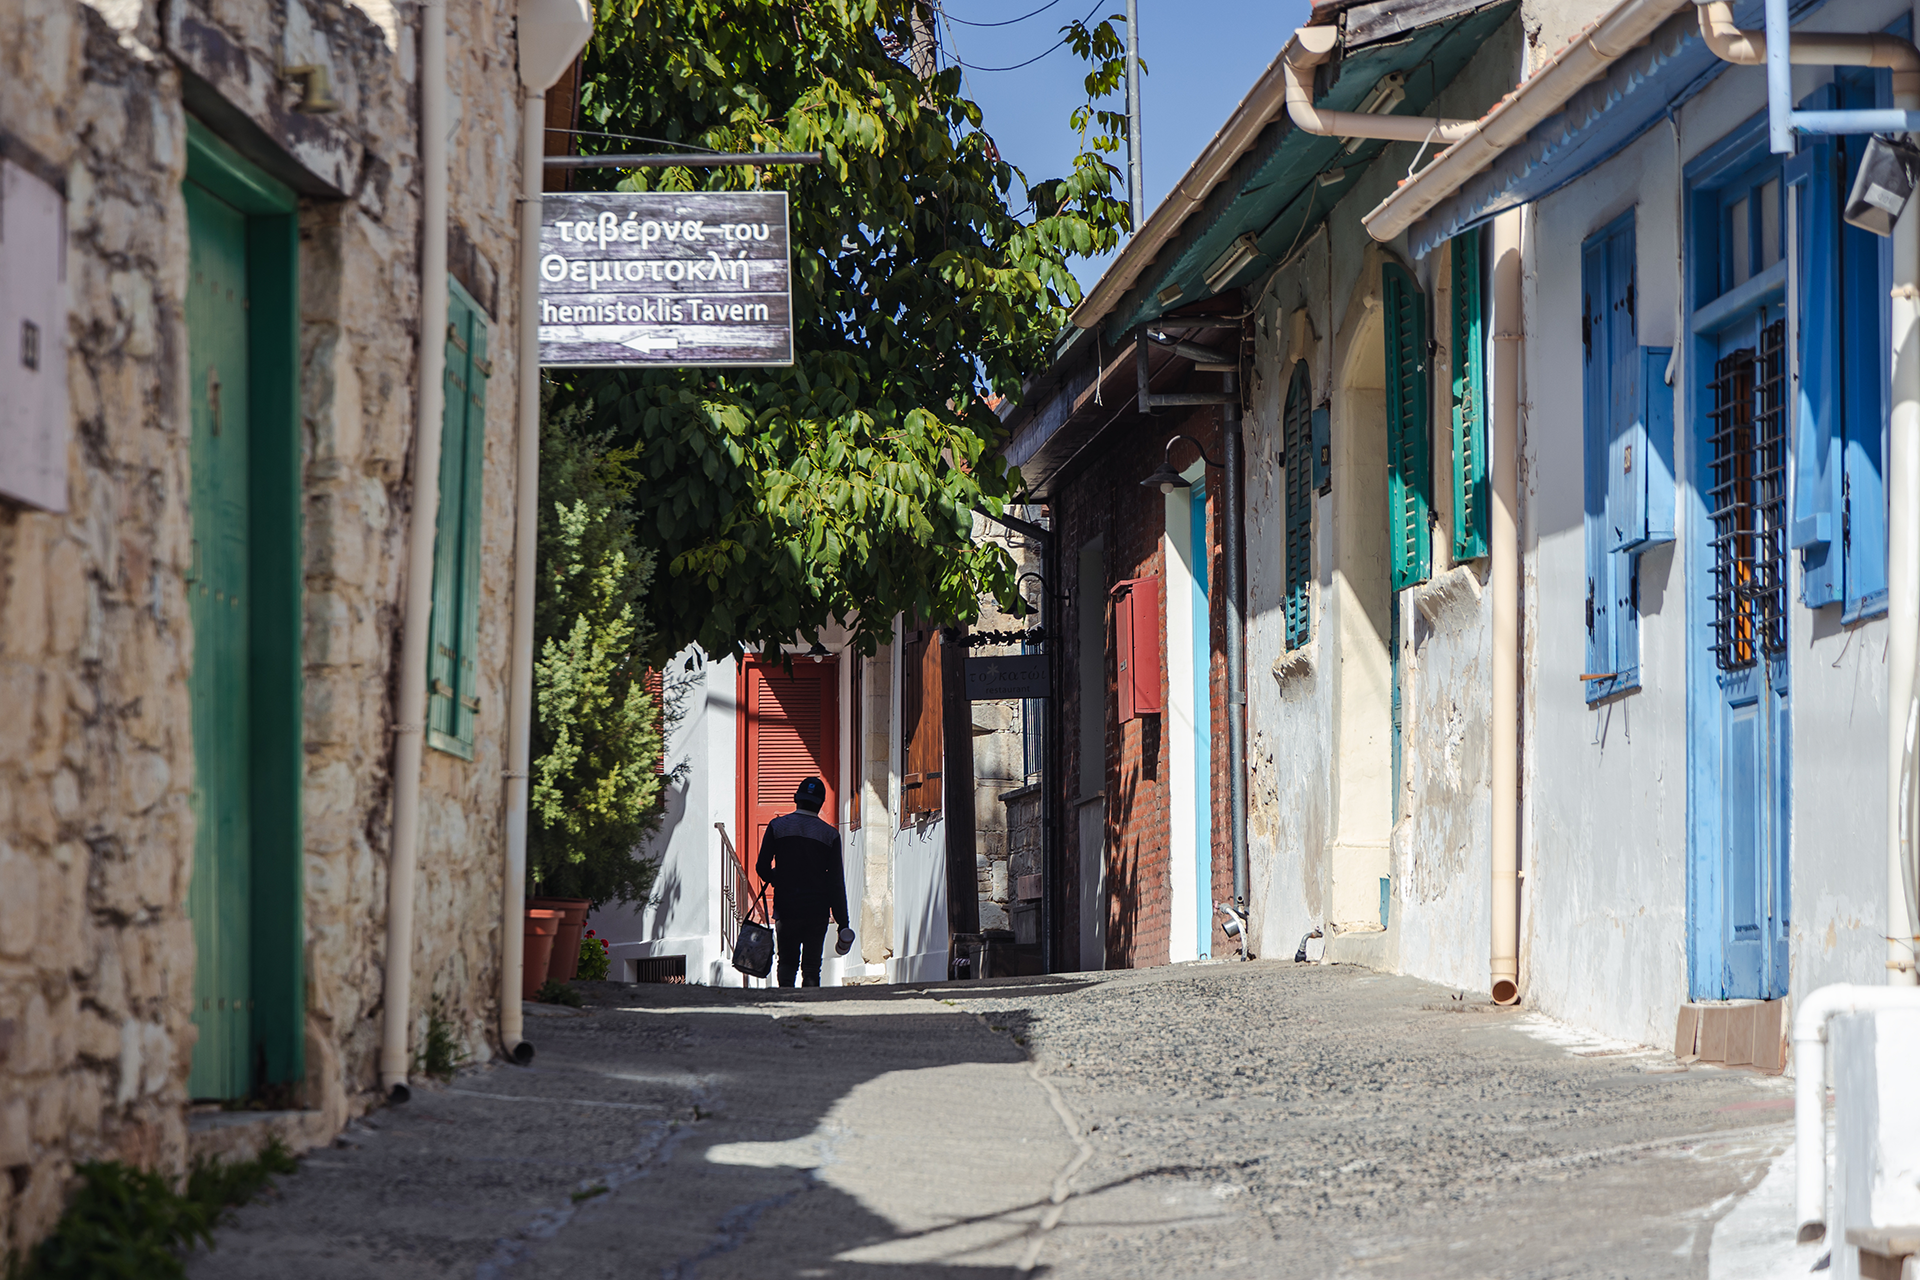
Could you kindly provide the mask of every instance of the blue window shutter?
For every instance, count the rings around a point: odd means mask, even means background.
[[[1887,610],[1888,524],[1884,465],[1890,394],[1890,339],[1891,241],[1843,223],[1840,229],[1840,307],[1842,407],[1839,447],[1839,535],[1844,549],[1843,621],[1851,621]],[[1842,107],[1870,107],[1884,104],[1887,74],[1851,69],[1840,76]],[[1839,171],[1844,174],[1855,172],[1868,139],[1851,136],[1844,141]]]
[[[1827,138],[1803,139],[1801,151],[1784,165],[1784,178],[1796,200],[1798,321],[1797,336],[1798,386],[1794,401],[1793,444],[1795,471],[1788,545],[1801,551],[1803,604],[1816,608],[1842,599],[1841,557],[1833,554],[1841,507],[1839,451],[1841,411],[1839,282],[1836,269],[1839,247],[1838,149]],[[1808,108],[1819,109],[1832,94],[1824,88]]]
[[[1428,446],[1430,421],[1425,300],[1411,274],[1391,262],[1383,267],[1388,445],[1389,530],[1392,589],[1397,591],[1430,577],[1431,532],[1429,527],[1431,468]]]
[[[1488,554],[1489,488],[1485,396],[1485,348],[1481,232],[1479,228],[1455,237],[1451,243],[1452,368],[1453,484],[1453,555],[1460,560]]]
[[[1583,456],[1585,579],[1585,682],[1589,699],[1598,696],[1594,690],[1610,687],[1610,680],[1600,678],[1613,671],[1612,597],[1608,548],[1611,540],[1606,509],[1607,473],[1609,366],[1605,321],[1609,308],[1606,237],[1602,236],[1589,240],[1582,249],[1581,326],[1583,341]]]
[[[457,621],[459,662],[457,682],[456,735],[470,748],[473,742],[479,705],[477,681],[477,634],[483,524],[482,485],[484,467],[486,394],[492,365],[488,356],[488,330],[483,314],[472,304],[468,305],[469,339],[465,443],[466,456],[463,470],[461,563],[458,569],[460,610]]]

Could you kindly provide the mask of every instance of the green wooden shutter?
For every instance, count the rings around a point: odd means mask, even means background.
[[[429,745],[471,760],[478,707],[476,666],[486,386],[491,367],[486,355],[487,328],[483,313],[461,287],[450,279],[440,480],[433,577],[433,607],[429,660]]]
[[[1485,408],[1485,320],[1480,229],[1455,237],[1452,242],[1453,482],[1453,556],[1462,560],[1488,555],[1489,489]]]
[[[1428,451],[1429,412],[1428,363],[1424,298],[1411,275],[1395,263],[1383,267],[1388,434],[1390,547],[1393,589],[1397,591],[1430,577],[1431,536],[1429,527],[1431,468]]]
[[[1310,639],[1311,515],[1313,441],[1312,436],[1311,381],[1306,362],[1300,361],[1294,367],[1283,413],[1283,443],[1285,474],[1285,643],[1288,650],[1300,647]]]

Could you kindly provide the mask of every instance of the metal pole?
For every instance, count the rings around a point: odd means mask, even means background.
[[[1129,155],[1128,172],[1130,211],[1130,229],[1137,232],[1144,222],[1144,177],[1141,148],[1142,144],[1138,26],[1138,0],[1127,0],[1126,12],[1127,34],[1126,69]]]
[[[811,165],[823,164],[823,152],[714,153],[657,153],[605,154],[585,156],[550,156],[543,159],[543,167],[554,169],[620,168],[663,168],[674,167],[707,168],[735,166]]]
[[[1245,918],[1249,896],[1245,780],[1245,684],[1243,579],[1241,538],[1242,480],[1241,410],[1237,394],[1237,374],[1224,373],[1223,390],[1234,395],[1234,401],[1221,407],[1224,443],[1223,557],[1225,562],[1228,761],[1234,905]],[[1250,954],[1248,940],[1243,938],[1243,954]]]
[[[1768,93],[1770,151],[1775,154],[1790,155],[1795,151],[1790,59],[1790,25],[1787,0],[1765,0],[1766,74]]]

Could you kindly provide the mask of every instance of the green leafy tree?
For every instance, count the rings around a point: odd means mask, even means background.
[[[671,585],[646,598],[655,658],[696,640],[714,654],[744,642],[769,646],[857,617],[861,647],[870,653],[898,612],[970,621],[982,593],[1013,602],[1013,566],[1001,548],[971,542],[972,513],[1015,497],[1017,480],[991,451],[1001,426],[986,397],[1016,394],[1021,377],[1043,367],[1079,293],[1068,262],[1115,247],[1128,219],[1119,170],[1108,158],[1122,145],[1125,115],[1097,106],[1119,86],[1121,45],[1110,22],[1064,27],[1062,40],[1087,63],[1087,106],[1072,116],[1082,148],[1068,177],[1034,182],[1001,159],[976,105],[960,96],[960,69],[915,74],[929,31],[914,0],[663,0],[598,0],[596,32],[586,54],[582,101],[592,150],[633,149],[621,134],[718,151],[821,150],[822,167],[583,171],[583,178],[628,190],[784,188],[790,196],[796,363],[788,369],[566,372],[561,392],[631,449],[639,539],[657,552]]]
[[[643,900],[651,890],[656,867],[635,850],[658,827],[664,777],[659,771],[665,720],[661,704],[648,693],[644,657],[649,635],[640,610],[653,572],[653,554],[636,543],[628,494],[628,455],[586,427],[578,411],[556,406],[550,395],[542,433],[539,575],[535,603],[535,722],[532,765],[529,875],[541,893],[589,898],[595,902]]]

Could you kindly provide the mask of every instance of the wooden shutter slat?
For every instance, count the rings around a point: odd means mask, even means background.
[[[1312,462],[1311,379],[1305,360],[1295,364],[1283,412],[1283,444],[1285,473],[1285,644],[1288,649],[1299,648],[1310,639],[1310,622]]]
[[[1383,267],[1388,427],[1390,536],[1393,590],[1399,590],[1425,580],[1430,574],[1430,465],[1427,445],[1429,428],[1425,300],[1412,276],[1395,263]]]
[[[1486,448],[1484,297],[1483,293],[1482,232],[1477,229],[1453,238],[1452,247],[1453,480],[1454,484],[1453,554],[1462,560],[1488,554],[1489,489]]]

